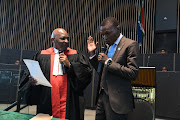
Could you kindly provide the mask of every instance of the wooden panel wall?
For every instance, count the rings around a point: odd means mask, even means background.
[[[102,38],[100,34],[99,29],[101,23],[104,18],[111,16],[115,17],[120,23],[122,34],[129,38],[137,41],[137,28],[138,12],[138,8],[139,0],[0,0],[0,48],[20,49],[27,50],[38,50],[45,49],[52,46],[50,38],[52,32],[55,28],[60,27],[66,29],[70,36],[70,47],[79,50],[87,52],[87,46],[86,41],[89,35],[91,35],[102,45],[103,43],[101,42]],[[142,46],[140,47],[141,53],[153,53],[154,33],[154,27],[155,5],[155,0],[144,0],[145,14],[145,35],[143,39]]]

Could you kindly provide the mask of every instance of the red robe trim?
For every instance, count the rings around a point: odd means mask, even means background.
[[[59,118],[61,119],[65,119],[66,115],[66,107],[67,91],[67,74],[61,75],[56,75],[58,76],[53,75],[54,58],[55,56],[54,50],[52,47],[46,50],[42,50],[41,53],[42,54],[51,54],[51,63],[50,82],[52,86],[51,89],[51,95],[52,109],[52,113],[53,117]],[[67,55],[77,54],[77,51],[69,48],[68,47],[66,51],[64,51],[64,54]]]

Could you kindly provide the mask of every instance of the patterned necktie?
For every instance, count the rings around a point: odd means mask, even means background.
[[[107,55],[109,57],[107,58],[112,58],[114,54],[116,46],[115,42],[110,48]]]

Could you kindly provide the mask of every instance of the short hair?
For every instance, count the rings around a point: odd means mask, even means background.
[[[111,24],[115,27],[117,27],[119,24],[117,20],[113,17],[107,17],[106,20],[105,18],[101,24],[101,26],[105,26],[105,25],[110,23]]]

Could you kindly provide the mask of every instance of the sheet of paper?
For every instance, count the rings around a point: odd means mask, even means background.
[[[29,120],[51,120],[53,117],[48,114],[38,113],[40,114],[38,114],[34,117]]]
[[[43,85],[48,87],[52,87],[52,86],[49,82],[45,77],[41,69],[38,61],[27,59],[23,59],[23,60],[27,67],[29,71],[31,76],[35,79],[37,80],[37,84]]]

